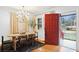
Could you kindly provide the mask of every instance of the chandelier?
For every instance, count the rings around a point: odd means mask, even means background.
[[[29,9],[27,9],[23,6],[21,7],[19,7],[16,13],[17,13],[18,20],[19,18],[21,23],[22,22],[24,21],[24,17],[29,16]]]

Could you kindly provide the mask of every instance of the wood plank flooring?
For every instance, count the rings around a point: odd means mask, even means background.
[[[77,51],[64,47],[62,47],[54,45],[45,45],[41,47],[36,49],[32,50],[32,52],[75,52]]]
[[[66,47],[61,46],[51,45],[45,44],[45,45],[36,49],[32,50],[32,52],[76,52],[76,51]],[[44,39],[41,38],[37,40],[39,40],[39,41],[44,43]]]
[[[45,45],[41,47],[34,50],[31,51],[33,52],[55,52],[59,51],[59,48],[61,47],[54,45]]]

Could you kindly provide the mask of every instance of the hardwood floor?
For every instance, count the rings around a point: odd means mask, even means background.
[[[45,45],[41,47],[36,49],[32,50],[32,52],[55,52],[59,51],[60,46],[59,48],[59,46],[51,45]]]
[[[77,52],[75,50],[62,46],[51,45],[45,44],[45,45],[36,49],[32,50],[32,52]],[[37,40],[39,40],[39,41],[44,43],[44,39],[41,38]]]
[[[54,45],[45,45],[41,47],[36,49],[32,50],[32,52],[75,52],[77,51],[64,47],[62,47]]]

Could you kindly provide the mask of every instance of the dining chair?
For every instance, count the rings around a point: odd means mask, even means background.
[[[12,47],[12,42],[13,41],[9,40],[4,41],[4,36],[0,37],[2,38],[1,50],[2,52],[6,52],[11,51]]]

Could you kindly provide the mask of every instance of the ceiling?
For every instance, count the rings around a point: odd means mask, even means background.
[[[72,11],[77,10],[75,9],[79,8],[78,6],[24,6],[24,9],[30,13],[33,14],[39,14],[45,12],[53,12],[62,13]],[[17,6],[15,7],[11,7],[18,10],[22,8],[21,6]]]
[[[65,12],[72,11],[76,10],[76,8],[79,8],[78,6],[24,6],[24,10],[29,12],[31,14],[36,15],[46,12],[54,12],[61,13]],[[14,10],[21,10],[22,8],[22,6],[0,6],[0,11],[1,9],[4,10],[11,10],[9,9]]]
[[[24,10],[25,10],[32,14],[39,14],[45,12],[53,12],[54,11],[52,7],[53,6],[24,6]],[[10,7],[13,8],[16,10],[21,10],[23,8],[19,6],[15,6],[17,7]]]

